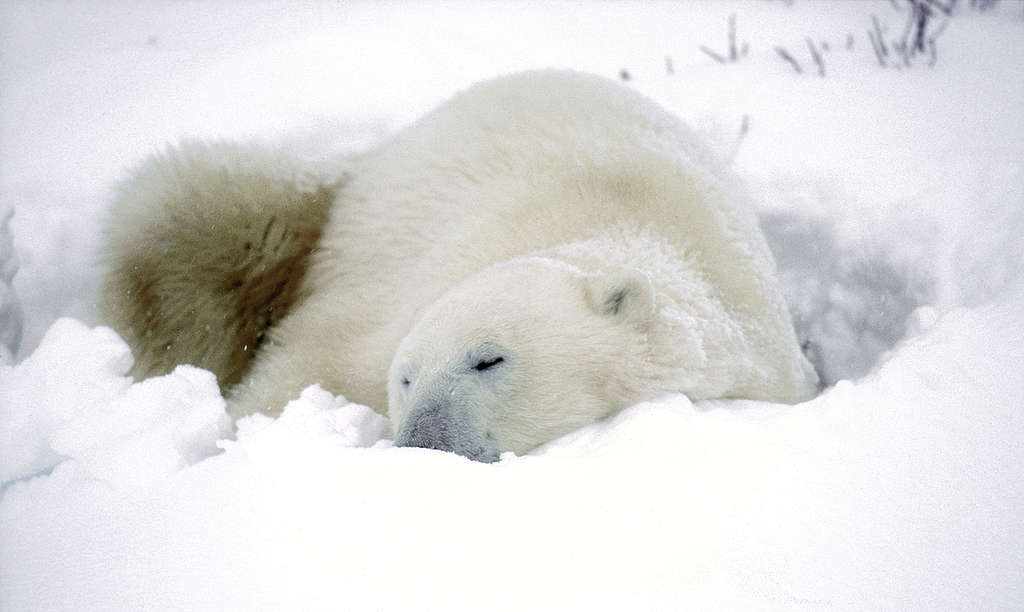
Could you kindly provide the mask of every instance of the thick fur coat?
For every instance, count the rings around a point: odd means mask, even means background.
[[[139,375],[160,373],[183,361],[211,368],[228,390],[232,413],[275,412],[313,382],[391,415],[399,444],[442,448],[485,460],[504,450],[522,451],[637,401],[674,391],[693,398],[738,397],[794,402],[812,397],[818,379],[797,345],[790,319],[775,280],[774,265],[743,187],[682,122],[648,100],[606,79],[571,72],[537,71],[486,81],[463,92],[367,154],[349,161],[346,173],[329,180],[274,152],[227,144],[187,144],[145,162],[121,188],[111,219],[104,312],[135,349]]]

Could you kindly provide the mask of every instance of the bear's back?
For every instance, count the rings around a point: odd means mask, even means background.
[[[356,162],[350,183],[339,194],[306,282],[345,338],[332,352],[333,365],[375,398],[393,351],[420,312],[459,281],[495,263],[603,235],[650,235],[684,259],[684,272],[676,277],[654,279],[660,291],[685,304],[695,284],[720,301],[738,327],[756,343],[778,344],[777,354],[787,353],[781,342],[792,341],[785,306],[772,280],[774,265],[742,187],[681,121],[635,92],[603,78],[566,71],[536,71],[483,82],[458,95]],[[766,315],[779,324],[761,331]]]
[[[687,126],[649,100],[607,79],[568,71],[535,71],[483,82],[454,97],[359,161],[350,184],[341,193],[321,243],[321,251],[311,273],[315,286],[336,285],[341,292],[368,296],[361,316],[352,318],[377,327],[381,313],[405,319],[459,281],[493,263],[600,234],[614,228],[653,228],[681,251],[695,253],[710,281],[741,303],[749,299],[749,287],[736,285],[737,278],[773,274],[771,259],[742,191]],[[392,300],[401,294],[403,304],[382,308],[373,305]]]

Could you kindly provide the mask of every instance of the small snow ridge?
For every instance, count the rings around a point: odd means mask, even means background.
[[[264,457],[271,461],[275,461],[290,448],[316,446],[331,448],[365,448],[373,446],[391,433],[387,418],[362,405],[350,403],[342,396],[335,396],[316,384],[306,388],[298,398],[289,402],[279,418],[273,419],[261,414],[244,417],[236,421],[237,441],[223,441],[217,444],[226,449],[241,447],[252,457]]]
[[[15,367],[0,367],[0,451],[0,480],[3,484],[48,472],[62,462],[71,461],[86,475],[116,488],[148,484],[216,452],[215,442],[231,430],[216,381],[211,373],[189,366],[179,366],[173,373],[134,384],[125,374],[133,364],[128,347],[112,330],[103,327],[92,329],[74,319],[61,319],[52,326],[35,353]]]

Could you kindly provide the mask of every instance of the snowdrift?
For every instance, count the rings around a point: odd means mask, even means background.
[[[1005,363],[1021,363],[1021,293],[981,309],[951,311],[858,384],[841,383],[813,401],[793,408],[734,401],[691,403],[681,396],[646,403],[527,455],[484,466],[446,453],[389,447],[382,416],[311,387],[276,420],[255,417],[241,424],[237,440],[226,441],[223,407],[212,375],[186,366],[165,377],[131,385],[121,375],[127,366],[127,348],[108,332],[64,319],[55,325],[33,357],[3,373],[4,405],[34,411],[35,431],[16,431],[16,439],[42,444],[5,460],[6,479],[52,465],[49,475],[10,484],[2,504],[4,609],[389,609],[676,608],[680,607],[1012,609],[1024,596],[1018,573],[1024,562],[1019,515],[1024,493],[1018,470],[1024,458],[1024,387],[1005,388]]]

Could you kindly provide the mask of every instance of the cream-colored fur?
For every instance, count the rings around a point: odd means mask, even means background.
[[[666,392],[684,392],[693,398],[744,397],[792,402],[812,396],[817,377],[801,354],[774,278],[774,265],[741,186],[680,121],[638,94],[605,79],[571,72],[538,71],[488,81],[466,90],[351,165],[351,179],[337,191],[305,274],[287,316],[258,325],[266,340],[230,394],[230,409],[237,415],[260,411],[273,414],[312,382],[383,412],[387,406],[388,372],[400,344],[420,361],[431,359],[423,346],[436,346],[438,360],[502,322],[521,331],[517,347],[540,360],[520,384],[546,390],[549,402],[539,393],[520,394],[521,404],[502,408],[519,416],[504,419],[501,447],[524,450],[571,426],[589,422],[633,402]],[[210,148],[188,168],[174,160],[193,157],[194,144],[165,159],[151,161],[125,189],[112,226],[112,251],[125,261],[155,248],[180,252],[175,260],[159,259],[155,279],[172,276],[185,301],[159,312],[186,335],[151,340],[137,331],[150,325],[140,314],[114,321],[138,351],[153,355],[169,342],[175,355],[156,362],[195,361],[208,354],[240,349],[229,345],[213,350],[201,339],[206,320],[223,325],[235,312],[205,297],[208,269],[188,262],[232,256],[241,238],[224,227],[187,239],[180,235],[179,208],[225,218],[235,214],[237,201],[260,202],[240,214],[265,217],[273,205],[299,216],[311,209],[309,229],[317,225],[323,197],[336,188],[281,181],[278,167],[254,165],[254,172],[209,172],[223,164]],[[125,265],[115,265],[106,294],[109,312],[149,312],[138,306],[140,292]],[[602,312],[601,304],[649,295],[650,308],[622,322],[584,323],[584,313]],[[565,371],[569,354],[587,356],[571,369],[592,384],[587,393],[553,387],[542,372]],[[582,287],[578,300],[532,289],[529,280],[544,278],[561,288]],[[529,427],[545,419],[564,426]],[[393,417],[400,422],[404,410],[392,404]],[[228,333],[217,342],[240,342]],[[231,156],[243,156],[242,150],[226,147]],[[255,222],[257,240],[264,227]]]
[[[118,188],[108,224],[107,246],[103,254],[108,269],[99,304],[105,319],[131,344],[135,358],[134,375],[143,377],[167,373],[180,363],[195,364],[213,371],[225,388],[238,382],[271,328],[304,296],[299,290],[309,255],[319,238],[338,182],[315,176],[298,161],[256,145],[189,142],[146,160]]]

